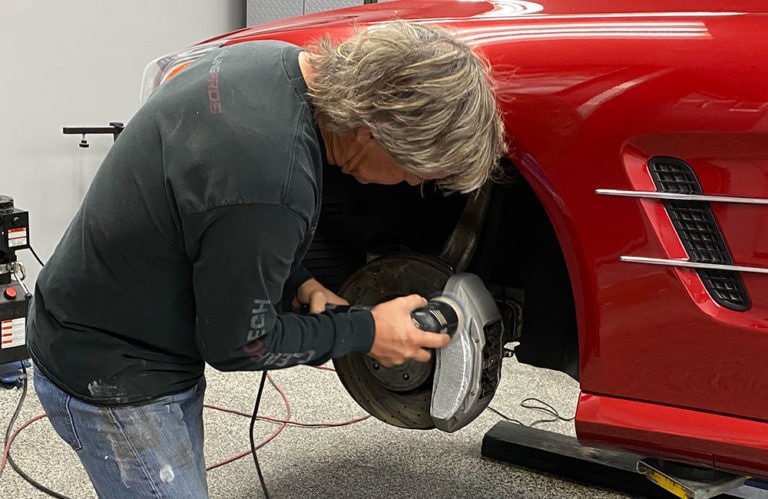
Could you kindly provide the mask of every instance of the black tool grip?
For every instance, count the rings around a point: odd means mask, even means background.
[[[411,312],[411,317],[414,324],[418,328],[428,332],[445,333],[451,335],[455,332],[458,325],[458,315],[454,307],[445,302],[436,300],[430,300],[425,307],[419,308]],[[372,307],[347,305],[326,304],[325,311],[335,313],[348,313],[355,310],[365,309],[369,309]],[[305,314],[309,312],[309,305],[302,304],[300,312]]]
[[[451,335],[455,332],[458,324],[458,315],[454,307],[445,302],[436,300],[430,300],[426,306],[415,310],[411,313],[411,317],[416,327],[425,331],[444,333]]]

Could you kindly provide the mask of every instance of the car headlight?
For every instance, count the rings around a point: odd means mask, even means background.
[[[216,41],[198,45],[160,57],[150,62],[145,68],[143,72],[140,95],[140,105],[142,105],[157,88],[190,65],[193,62],[212,50],[219,47],[225,43],[222,41]]]

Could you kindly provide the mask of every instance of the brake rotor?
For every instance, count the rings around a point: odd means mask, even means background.
[[[427,363],[409,361],[402,365],[389,368],[382,366],[366,354],[355,353],[333,360],[336,371],[343,385],[355,401],[367,412],[381,421],[400,427],[414,429],[430,429],[435,427],[430,414],[433,378],[435,367],[434,357]],[[429,298],[441,292],[452,272],[449,266],[437,260],[417,255],[384,256],[358,269],[342,286],[338,293],[353,304],[371,306],[397,297],[414,293]]]

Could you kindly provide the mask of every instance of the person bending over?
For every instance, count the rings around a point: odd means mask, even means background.
[[[347,302],[315,280],[301,264],[317,226],[322,197],[322,170],[337,167],[360,182],[390,185],[434,180],[446,191],[472,192],[491,176],[505,148],[502,123],[495,103],[488,67],[470,48],[443,29],[398,22],[359,33],[334,47],[327,38],[306,49],[279,41],[252,41],[215,49],[157,89],[129,122],[99,168],[75,217],[37,280],[29,315],[29,348],[35,367],[35,390],[56,432],[76,451],[100,497],[207,497],[202,418],[205,363],[220,371],[260,371],[305,364],[317,365],[352,352],[366,353],[385,366],[430,359],[430,350],[446,346],[450,337],[416,329],[409,313],[427,302],[419,295],[400,297],[368,309],[336,314],[324,312],[326,305]],[[280,312],[279,303],[308,304],[311,313]]]

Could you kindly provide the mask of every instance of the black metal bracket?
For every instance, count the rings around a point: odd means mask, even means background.
[[[78,147],[87,148],[90,146],[84,136],[90,134],[113,134],[113,141],[118,139],[119,134],[124,130],[124,124],[121,122],[110,122],[108,127],[63,127],[63,133],[66,135],[81,135],[82,137]]]

